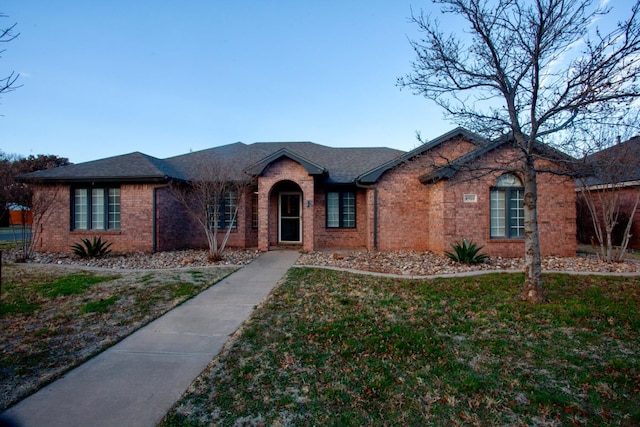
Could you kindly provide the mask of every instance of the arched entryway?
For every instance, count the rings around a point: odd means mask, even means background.
[[[273,208],[271,212],[278,213],[270,218],[270,225],[272,225],[270,235],[270,241],[278,245],[302,245],[303,241],[303,192],[299,185],[292,181],[282,181],[273,186],[270,197],[270,204]]]
[[[287,158],[280,158],[264,168],[258,178],[258,248],[262,251],[268,251],[271,247],[284,246],[297,246],[306,251],[314,251],[314,176],[298,162]]]

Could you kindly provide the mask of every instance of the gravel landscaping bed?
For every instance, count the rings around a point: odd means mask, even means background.
[[[208,252],[204,250],[187,250],[159,252],[153,254],[145,253],[117,254],[113,253],[99,258],[81,258],[70,253],[34,253],[29,263],[66,265],[70,266],[117,269],[137,270],[160,269],[168,269],[184,267],[229,266],[247,265],[261,253],[256,250],[239,250],[230,248],[224,251],[223,259],[218,262],[212,262],[208,260]],[[17,250],[4,250],[3,255],[3,260],[12,262],[21,257],[21,252]]]
[[[492,257],[485,263],[470,265],[459,264],[446,257],[427,252],[379,252],[357,251],[318,251],[300,255],[297,265],[322,266],[410,276],[425,276],[461,273],[476,271],[524,270],[524,258],[508,258]],[[543,257],[542,267],[544,271],[590,272],[613,273],[631,273],[640,272],[640,264],[635,260],[629,260],[619,263],[606,263],[598,260],[596,256],[589,255],[569,258],[557,257]]]
[[[493,257],[484,263],[472,265],[459,264],[446,257],[428,252],[373,252],[362,250],[328,250],[302,253],[296,265],[303,265],[347,269],[408,276],[426,276],[473,272],[474,271],[503,271],[524,269],[524,259]],[[225,250],[223,260],[216,262],[209,262],[206,250],[188,250],[161,252],[156,253],[110,254],[102,258],[84,259],[68,253],[35,253],[29,263],[64,265],[82,267],[137,270],[216,266],[239,266],[248,264],[261,253],[254,249],[229,249]],[[546,271],[619,273],[633,273],[640,272],[640,261],[631,257],[624,262],[606,263],[601,261],[594,255],[584,255],[575,257],[543,257],[542,269]],[[4,250],[3,261],[14,261],[20,257],[20,252],[16,250]]]

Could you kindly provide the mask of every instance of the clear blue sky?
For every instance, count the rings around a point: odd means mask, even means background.
[[[406,37],[416,37],[416,28],[407,22],[412,4],[407,1],[374,0],[272,1],[147,1],[69,1],[3,0],[0,11],[9,17],[0,20],[3,28],[15,22],[20,36],[8,45],[0,60],[0,77],[12,71],[19,73],[22,87],[0,98],[0,149],[11,154],[56,154],[75,163],[137,151],[161,158],[239,141],[311,141],[330,146],[384,146],[409,150],[418,145],[414,134],[418,129],[426,139],[435,137],[455,127],[443,120],[441,111],[427,100],[395,86],[396,77],[409,72],[413,53]],[[431,7],[430,2],[414,2],[413,8]]]
[[[20,88],[0,98],[0,151],[24,155],[53,154],[68,158],[75,163],[137,151],[162,158],[235,142],[280,141],[310,141],[331,146],[386,146],[409,151],[417,145],[416,130],[426,139],[434,138],[456,127],[443,119],[442,111],[432,102],[395,86],[396,78],[409,72],[414,55],[407,38],[418,38],[416,26],[407,22],[412,8],[438,14],[429,0],[119,0],[99,1],[71,0],[2,0],[0,12],[9,16],[0,20],[1,29],[17,22],[18,39],[1,47],[6,49],[0,60],[0,78],[14,71],[20,74]],[[598,0],[614,7],[610,23],[629,14],[630,0]],[[445,29],[461,31],[468,25],[447,16]]]

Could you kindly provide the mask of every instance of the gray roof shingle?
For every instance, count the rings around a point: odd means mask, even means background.
[[[383,147],[373,148],[335,148],[308,142],[260,142],[247,145],[240,142],[189,153],[164,159],[160,159],[137,152],[48,170],[25,174],[18,177],[21,181],[73,182],[161,182],[173,179],[186,181],[199,178],[195,175],[199,165],[209,162],[232,162],[237,179],[246,176],[246,172],[261,172],[267,164],[285,155],[299,162],[306,162],[305,167],[326,171],[326,179],[327,183],[342,184],[354,183],[358,176],[368,170],[402,155],[403,151]]]
[[[602,150],[590,155],[585,158],[585,163],[590,166],[593,173],[586,181],[587,185],[618,184],[640,181],[640,136],[635,136],[625,141]]]
[[[172,166],[160,159],[138,152],[77,164],[69,165],[20,175],[16,178],[21,181],[50,181],[66,183],[73,182],[116,182],[120,181],[137,182],[161,182],[176,174]]]

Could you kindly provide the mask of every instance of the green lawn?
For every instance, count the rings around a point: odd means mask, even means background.
[[[164,426],[230,425],[454,425],[621,425],[634,426],[640,424],[640,279],[557,275],[544,276],[551,303],[535,307],[518,301],[523,275],[496,274],[472,278],[415,281],[380,278],[318,269],[291,269],[285,281],[259,309],[222,354],[209,366],[165,419]]]

